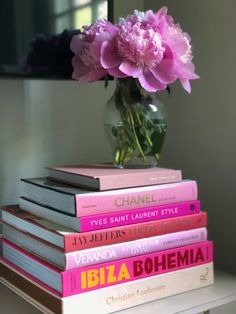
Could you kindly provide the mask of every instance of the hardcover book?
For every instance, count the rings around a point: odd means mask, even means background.
[[[49,206],[59,211],[79,217],[97,214],[107,213],[116,211],[136,209],[154,207],[152,206],[176,203],[180,202],[197,200],[197,183],[193,180],[184,180],[180,182],[140,187],[135,187],[131,188],[96,192],[74,187],[68,185],[50,181],[45,178],[34,178],[32,179],[22,179],[24,198],[39,203],[39,204]]]
[[[66,252],[70,252],[95,247],[130,241],[142,238],[165,234],[181,231],[204,227],[207,225],[207,213],[203,212],[190,215],[164,219],[157,221],[133,224],[125,226],[118,227],[81,233],[75,232],[70,229],[47,220],[36,215],[25,211],[21,209],[16,205],[2,207],[2,221],[25,232],[46,242],[61,248]]]
[[[39,258],[27,252],[9,241],[2,239],[2,243],[3,257],[11,263],[30,275],[38,281],[60,293],[62,297],[90,291],[107,287],[123,283],[131,282],[140,279],[150,277],[157,275],[212,262],[213,258],[213,245],[211,241],[206,241],[181,247],[158,252],[145,254],[134,257],[122,259],[91,266],[83,267],[65,271],[61,271],[61,269],[53,266]]]
[[[64,226],[79,232],[85,232],[89,231],[100,230],[117,226],[122,226],[137,223],[164,219],[174,217],[195,214],[200,212],[200,203],[198,200],[161,205],[157,205],[149,208],[136,209],[98,214],[86,216],[78,217],[71,216],[67,214],[58,212],[56,209],[33,202],[23,197],[19,198],[19,206],[29,212],[56,223],[61,224],[63,220]]]
[[[129,241],[125,243],[120,243],[77,251],[66,253],[62,250],[56,247],[46,243],[41,240],[31,236],[8,225],[3,222],[3,237],[15,244],[23,248],[30,253],[38,255],[41,258],[65,270],[92,265],[95,265],[104,262],[112,261],[120,259],[164,250],[192,244],[207,240],[207,228],[201,228],[178,232],[174,233],[139,239],[134,241]]]
[[[62,298],[31,278],[25,273],[18,268],[10,264],[4,258],[0,258],[0,282],[7,286],[40,310],[46,312],[47,310],[58,314],[78,314],[78,306],[80,314],[96,313],[97,314],[106,314],[118,311],[142,304],[189,291],[194,289],[203,288],[213,284],[214,282],[213,263],[208,263],[188,268],[138,280],[126,283],[108,287],[84,293]]]
[[[177,170],[157,167],[144,169],[119,169],[110,164],[92,164],[90,165],[84,165],[74,166],[70,165],[68,166],[48,167],[48,174],[49,178],[67,183],[101,191],[115,189],[131,187],[144,186],[182,181],[182,174],[180,170]]]

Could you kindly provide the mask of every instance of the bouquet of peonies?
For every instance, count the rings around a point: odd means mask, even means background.
[[[179,79],[186,92],[191,92],[190,80],[199,78],[195,73],[195,68],[192,62],[192,53],[191,40],[188,34],[184,32],[171,16],[167,14],[167,8],[163,7],[156,13],[150,10],[143,12],[136,11],[125,18],[120,19],[119,24],[113,24],[103,19],[97,21],[89,26],[84,26],[82,32],[73,37],[70,46],[75,55],[72,60],[73,68],[73,78],[86,82],[96,81],[108,75],[118,78],[116,91],[106,106],[104,123],[106,135],[111,147],[111,153],[114,164],[120,168],[129,167],[142,167],[155,166],[159,158],[166,131],[166,109],[157,97],[156,92],[169,88],[169,85]]]
[[[89,26],[84,26],[81,34],[75,35],[72,39],[70,46],[75,55],[72,60],[74,70],[73,74],[73,78],[86,82],[91,82],[100,79],[108,74],[116,78],[131,77],[136,78],[144,89],[150,92],[156,92],[167,88],[170,84],[179,79],[185,90],[191,92],[190,80],[199,78],[195,73],[195,68],[192,62],[192,49],[190,36],[181,29],[179,24],[175,24],[174,20],[171,16],[167,14],[167,8],[163,7],[156,13],[150,10],[143,12],[136,11],[125,18],[121,18],[118,24],[113,24],[108,21],[103,19],[95,22]]]

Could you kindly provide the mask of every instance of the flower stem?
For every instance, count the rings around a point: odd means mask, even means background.
[[[138,109],[134,107],[134,111],[140,127],[141,127],[141,128],[143,132],[147,142],[150,148],[154,147],[153,146],[153,143],[148,133],[146,128],[144,127],[143,123],[140,118],[140,116],[137,110]],[[159,160],[159,154],[155,153],[154,155],[157,161]],[[149,123],[150,121],[153,126],[153,122],[149,119]]]
[[[139,140],[137,136],[137,134],[135,130],[135,125],[132,113],[129,107],[130,106],[127,106],[127,110],[130,120],[133,132],[135,138],[135,142],[137,146],[144,161],[145,161],[146,157],[141,146],[139,142]]]

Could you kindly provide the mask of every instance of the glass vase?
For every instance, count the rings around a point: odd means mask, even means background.
[[[133,78],[125,78],[117,79],[116,89],[113,95],[106,105],[104,112],[104,124],[105,134],[109,147],[112,160],[115,166],[119,168],[145,168],[157,166],[166,133],[167,123],[167,109],[163,102],[158,99],[158,93],[151,93],[142,88],[138,80]]]

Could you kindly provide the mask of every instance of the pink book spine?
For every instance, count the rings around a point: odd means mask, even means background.
[[[153,206],[155,207],[137,209],[122,211],[118,211],[114,213],[101,214],[88,216],[84,216],[80,218],[80,232],[84,232],[104,229],[117,227],[127,225],[152,221],[181,216],[183,216],[200,213],[200,200],[192,201],[161,205]]]
[[[76,195],[76,209],[78,217],[92,215],[112,212],[116,211],[146,208],[149,208],[158,205],[171,204],[180,202],[197,200],[197,195],[198,193],[196,181],[190,180],[185,180],[180,182],[150,186],[115,190]]]
[[[134,171],[130,174],[125,176],[123,175],[121,176],[117,175],[117,171],[114,171],[114,175],[106,176],[102,176],[100,179],[100,190],[104,190],[115,189],[124,187],[143,186],[149,185],[152,184],[161,184],[173,182],[177,182],[182,180],[182,172],[179,170],[167,169],[163,169],[158,173],[146,174],[144,169],[143,176],[140,172],[136,173]]]
[[[158,252],[146,254],[114,261],[91,266],[83,268],[79,268],[62,272],[62,296],[66,297],[67,296],[102,288],[131,281],[156,275],[207,263],[213,261],[213,245],[211,241],[205,241],[199,243]]]
[[[82,267],[120,259],[144,254],[168,249],[188,245],[207,240],[207,228],[199,228],[196,229],[169,234],[147,238],[143,238],[135,241],[130,241],[125,243],[121,243],[84,250],[70,253],[66,253],[66,269],[73,269],[77,267]]]

